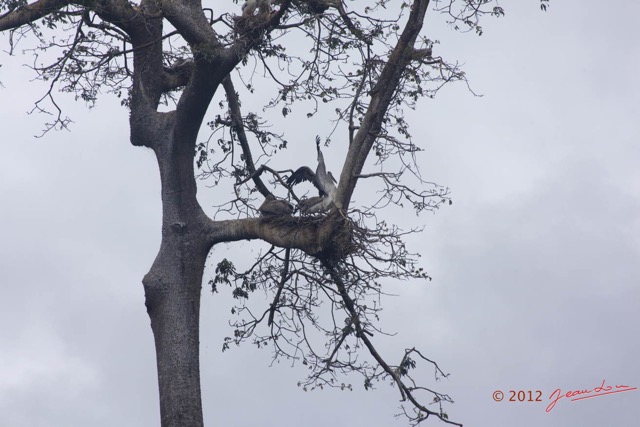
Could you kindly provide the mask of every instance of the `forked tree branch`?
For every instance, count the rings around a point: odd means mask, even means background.
[[[371,355],[383,370],[396,384],[400,392],[403,401],[408,400],[412,403],[417,410],[424,415],[420,415],[412,420],[416,425],[425,420],[430,416],[435,416],[446,423],[461,427],[462,424],[450,421],[444,413],[430,410],[423,404],[418,401],[413,392],[415,390],[424,388],[411,387],[406,385],[401,378],[402,375],[403,363],[399,366],[394,368],[387,363],[374,346],[370,338],[371,334],[362,325],[358,308],[354,300],[350,297],[344,282],[340,274],[332,263],[325,259],[320,259],[324,268],[330,275],[332,280],[335,284],[344,304],[344,308],[348,313],[355,330],[356,337],[362,340]],[[438,397],[444,396],[426,389]],[[404,362],[410,353],[405,353]],[[431,361],[425,358],[420,354],[426,360]]]
[[[176,131],[180,139],[195,145],[195,139],[214,93],[223,80],[246,55],[264,36],[265,32],[270,32],[276,27],[289,4],[290,0],[285,0],[278,11],[268,20],[254,27],[248,32],[240,34],[236,41],[229,47],[223,47],[208,23],[199,3],[193,4],[184,0],[171,0],[168,4],[168,9],[163,8],[167,13],[167,19],[180,31],[182,36],[190,43],[195,64],[193,73],[178,102],[176,109]],[[197,13],[199,15],[193,28],[182,28],[189,25],[190,20],[185,18]],[[208,30],[199,28],[206,24]]]

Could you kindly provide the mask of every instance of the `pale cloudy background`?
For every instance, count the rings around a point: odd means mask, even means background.
[[[637,425],[640,390],[558,405],[550,414],[544,411],[552,390],[591,389],[602,382],[640,387],[640,264],[640,58],[637,2],[552,1],[548,13],[539,12],[538,1],[505,2],[506,18],[485,21],[483,37],[455,34],[430,15],[425,35],[441,40],[441,54],[463,62],[474,89],[486,96],[474,99],[462,85],[446,88],[435,101],[424,101],[411,116],[416,141],[427,150],[419,157],[424,177],[452,188],[455,205],[414,221],[427,227],[423,234],[410,242],[434,280],[428,284],[406,283],[392,285],[383,318],[387,329],[400,334],[381,343],[384,353],[396,360],[406,346],[417,345],[452,375],[434,385],[430,368],[422,370],[424,380],[457,400],[447,409],[451,418],[468,426],[572,426]],[[128,144],[127,112],[107,97],[91,112],[70,101],[64,105],[76,122],[71,131],[34,139],[44,118],[25,114],[42,92],[18,57],[10,61],[3,55],[0,71],[0,125],[2,129],[0,181],[0,426],[157,426],[159,422],[153,342],[140,282],[155,256],[160,238],[159,180],[152,152]],[[302,392],[296,385],[305,370],[282,363],[269,368],[270,354],[249,345],[221,354],[221,339],[228,334],[229,291],[213,296],[203,288],[202,368],[205,416],[209,426],[383,426],[403,424],[393,418],[399,394],[383,384],[374,392],[363,392],[360,378],[353,378],[356,391]],[[494,402],[490,396],[494,390],[542,390],[544,403]],[[289,130],[288,140],[307,140],[323,130],[322,122]],[[249,242],[215,248],[211,262],[254,248]],[[296,166],[307,152],[293,145],[289,156]],[[203,190],[203,203],[210,213],[212,203]],[[395,216],[399,224],[413,215]]]

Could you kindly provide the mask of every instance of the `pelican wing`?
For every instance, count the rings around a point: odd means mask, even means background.
[[[303,166],[296,170],[287,180],[287,184],[290,186],[295,185],[303,181],[307,181],[312,182],[314,186],[318,187],[316,180],[316,176],[314,172],[307,166]]]

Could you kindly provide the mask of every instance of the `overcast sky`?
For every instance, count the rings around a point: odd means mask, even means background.
[[[545,411],[551,392],[592,389],[602,383],[640,387],[640,94],[639,3],[629,1],[608,5],[593,1],[552,1],[548,13],[540,12],[537,0],[503,3],[507,16],[484,22],[484,36],[456,34],[430,15],[424,35],[441,41],[438,54],[462,61],[474,90],[485,95],[473,98],[462,84],[445,88],[435,100],[423,101],[417,111],[408,113],[416,142],[426,150],[419,159],[424,178],[451,187],[454,204],[433,215],[391,214],[390,222],[425,225],[425,232],[408,243],[420,254],[433,282],[391,284],[382,319],[385,329],[399,334],[380,343],[383,353],[396,361],[405,347],[416,345],[452,376],[434,385],[430,368],[424,366],[420,377],[429,385],[451,395],[456,403],[446,408],[450,418],[469,426],[592,426],[637,424],[638,390],[572,402],[564,399],[549,414]],[[90,112],[80,103],[66,102],[64,106],[76,123],[67,131],[34,140],[45,118],[26,114],[43,90],[21,64],[29,58],[1,56],[0,121],[2,136],[0,178],[0,425],[15,427],[66,426],[159,426],[155,356],[141,282],[157,252],[160,239],[160,204],[157,166],[152,151],[133,147],[128,142],[128,112],[107,96]],[[326,390],[305,393],[295,385],[306,370],[283,363],[270,367],[270,352],[247,345],[221,354],[222,338],[228,334],[229,291],[214,295],[204,286],[202,316],[202,384],[206,423],[212,426],[375,426],[404,425],[395,418],[399,394],[386,384],[366,393],[355,376],[353,392]],[[491,398],[495,390],[542,390],[542,402],[496,402]],[[251,242],[215,247],[211,262],[256,249]],[[288,139],[310,139],[327,127],[315,118],[304,130],[292,129]],[[205,211],[213,214],[213,201],[204,200]],[[293,146],[290,162],[301,162]],[[443,425],[434,419],[425,425]]]

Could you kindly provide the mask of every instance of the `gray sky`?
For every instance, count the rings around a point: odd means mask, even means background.
[[[548,396],[559,387],[562,391],[592,389],[602,383],[639,387],[640,287],[640,94],[639,3],[625,2],[609,8],[593,1],[553,1],[547,14],[539,11],[537,1],[503,3],[507,17],[485,21],[483,37],[456,34],[429,17],[425,34],[440,41],[438,54],[462,61],[473,88],[485,97],[472,97],[461,84],[444,89],[435,100],[422,101],[417,111],[409,113],[416,142],[427,150],[419,157],[424,178],[452,188],[454,205],[421,217],[390,212],[390,222],[425,225],[425,232],[409,242],[434,280],[429,283],[391,283],[387,290],[399,296],[384,300],[383,327],[400,333],[379,343],[384,354],[397,361],[405,347],[418,346],[452,376],[434,385],[431,369],[423,365],[424,382],[452,396],[457,403],[446,408],[451,418],[468,426],[565,426],[636,425],[640,390],[572,402],[565,399],[547,414]],[[71,130],[35,139],[44,117],[25,114],[42,92],[18,57],[10,61],[4,55],[0,72],[0,122],[4,135],[0,171],[0,425],[20,427],[61,426],[155,426],[159,421],[153,342],[140,282],[155,256],[160,240],[160,205],[157,167],[152,151],[133,147],[128,142],[127,112],[108,96],[89,112],[80,103],[64,102],[76,122]],[[353,377],[355,392],[326,390],[305,393],[295,385],[306,372],[283,362],[270,368],[270,352],[247,345],[221,354],[222,338],[232,332],[226,325],[231,302],[228,290],[214,296],[204,286],[202,316],[202,377],[205,417],[210,426],[383,426],[403,424],[393,418],[400,395],[386,384],[364,393],[359,377]],[[493,402],[493,391],[542,390],[542,402]],[[215,247],[211,262],[256,248],[251,242]],[[308,134],[292,129],[293,137],[312,138],[324,124],[310,121]],[[210,214],[212,202],[203,188],[203,205]],[[288,158],[299,163],[295,145]]]

